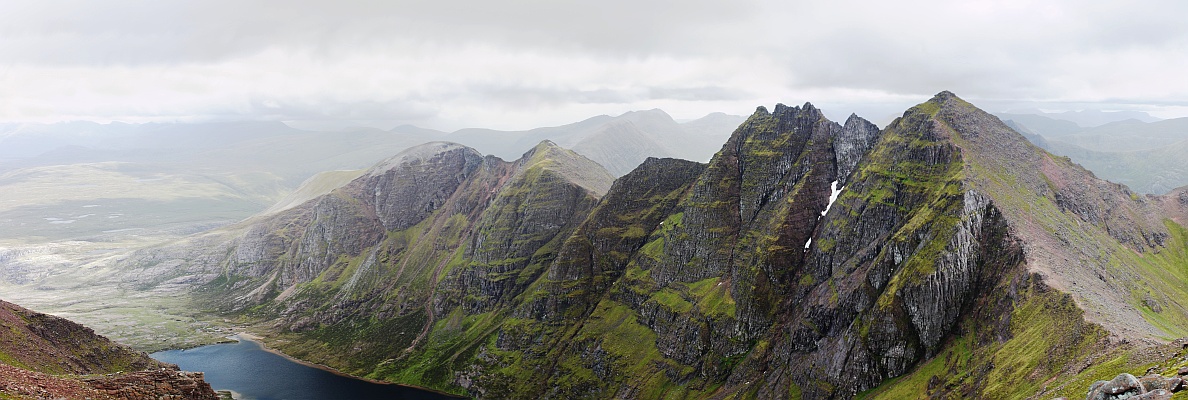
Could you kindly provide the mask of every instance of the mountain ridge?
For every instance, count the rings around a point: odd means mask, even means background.
[[[172,252],[147,251],[129,259],[145,272],[173,264],[202,284],[193,297],[217,313],[255,321],[275,348],[355,374],[483,397],[709,397],[818,398],[955,396],[1022,397],[1080,392],[1094,374],[1150,366],[1146,357],[1115,359],[1186,333],[1185,290],[1188,233],[1174,221],[1185,215],[1182,198],[1140,196],[1032,145],[999,119],[943,91],[881,129],[853,115],[843,125],[829,120],[813,105],[760,107],[734,132],[708,164],[651,158],[613,183],[600,194],[564,170],[585,170],[597,165],[545,141],[511,163],[461,146],[430,144],[427,156],[395,163],[300,206],[243,225],[237,234]]]

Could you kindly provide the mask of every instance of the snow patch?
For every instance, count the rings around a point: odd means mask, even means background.
[[[831,184],[831,193],[828,204],[824,211],[822,211],[821,216],[824,216],[835,202],[844,188],[838,188],[838,181],[833,181]]]
[[[840,188],[838,186],[838,181],[834,180],[831,184],[831,192],[828,203],[824,211],[823,210],[818,218],[818,221],[827,214],[829,210],[838,198],[844,187]],[[804,247],[806,250],[810,248],[812,241],[811,236],[806,243]]]

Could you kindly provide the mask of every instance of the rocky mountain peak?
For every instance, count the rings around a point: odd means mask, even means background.
[[[861,159],[878,141],[881,131],[876,125],[852,113],[847,119],[842,127],[834,138],[833,144],[837,169],[837,180],[839,186],[844,187],[849,181],[851,176]]]
[[[960,98],[950,91],[944,90],[933,96],[929,101],[939,103],[945,103],[951,100],[957,100],[963,102]]]
[[[817,116],[823,118],[823,113],[817,108],[807,101],[801,106],[790,106],[780,103],[776,104],[771,114],[799,114],[803,113],[806,115]]]

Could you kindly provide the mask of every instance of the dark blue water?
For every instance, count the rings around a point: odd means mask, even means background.
[[[266,351],[256,342],[238,338],[240,342],[211,345],[191,349],[166,351],[150,354],[154,359],[178,365],[182,370],[204,372],[206,381],[217,391],[226,390],[234,392],[237,398],[260,400],[380,399],[454,399],[438,393],[397,385],[379,384],[334,374],[323,370],[303,365],[276,354]]]

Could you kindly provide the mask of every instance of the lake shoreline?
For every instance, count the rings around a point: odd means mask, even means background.
[[[360,380],[375,384],[406,387],[424,391],[431,392],[441,395],[459,399],[468,399],[466,397],[434,389],[412,385],[389,382],[351,375],[325,365],[296,358],[268,346],[264,338],[246,331],[241,331],[228,338],[236,341],[243,340],[258,344],[262,350],[282,357],[295,363],[303,365],[307,367],[318,369],[336,375],[348,378]]]

